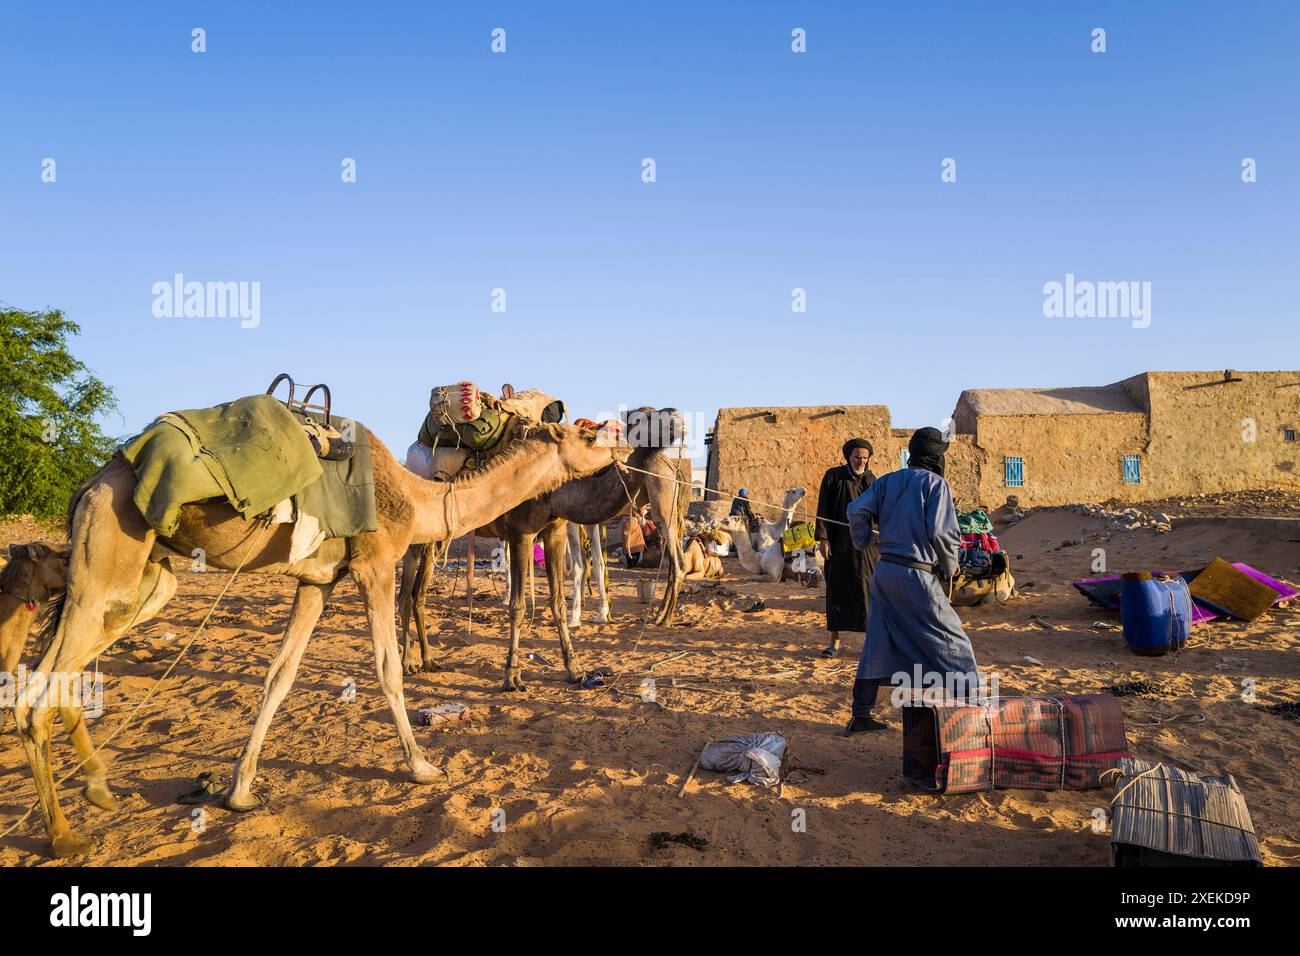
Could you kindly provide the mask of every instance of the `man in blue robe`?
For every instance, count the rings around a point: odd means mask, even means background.
[[[878,543],[880,555],[872,580],[864,646],[855,681],[851,720],[845,730],[846,736],[887,726],[871,717],[879,687],[900,672],[912,676],[918,664],[927,680],[943,681],[947,687],[976,680],[976,664],[971,644],[949,601],[944,581],[956,575],[961,538],[950,488],[943,477],[947,443],[936,428],[922,428],[909,439],[909,467],[882,476],[848,506],[847,515],[854,546],[863,549]]]

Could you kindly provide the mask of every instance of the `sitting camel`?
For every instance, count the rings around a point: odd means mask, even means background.
[[[432,783],[441,773],[425,759],[410,727],[402,691],[402,674],[394,614],[395,566],[410,544],[450,540],[573,478],[593,473],[612,462],[611,450],[599,446],[594,432],[556,425],[534,426],[508,451],[484,468],[449,482],[423,480],[405,470],[373,435],[369,435],[378,528],[347,538],[329,538],[308,558],[290,563],[292,525],[243,518],[223,497],[181,506],[178,528],[165,539],[148,524],[132,499],[137,479],[128,461],[116,455],[73,496],[70,509],[68,585],[63,603],[56,604],[45,631],[47,643],[27,691],[16,703],[15,716],[54,854],[63,857],[89,852],[92,841],[73,832],[61,810],[50,760],[52,712],[47,690],[51,674],[77,673],[131,628],[154,617],[176,592],[176,579],[165,557],[203,548],[208,567],[296,577],[297,591],[284,639],[268,670],[260,708],[223,800],[229,809],[250,810],[261,805],[252,792],[260,750],[274,714],[291,687],[307,643],[337,581],[351,573],[361,593],[369,623],[379,682],[390,709],[413,781]],[[88,779],[103,779],[103,768],[94,755],[81,758]],[[64,721],[74,727],[80,720],[79,709]]]
[[[684,550],[685,580],[692,580],[723,577],[724,569],[721,558],[729,553],[731,537],[728,533],[720,529],[715,523],[702,528],[688,540]]]
[[[576,616],[566,616],[563,589],[568,537],[574,535],[579,524],[593,528],[629,509],[648,501],[675,553],[679,530],[688,503],[689,483],[682,485],[676,462],[659,447],[632,448],[625,465],[617,460],[596,474],[571,481],[534,500],[527,501],[478,529],[478,533],[507,541],[510,561],[509,587],[510,635],[503,690],[524,690],[519,655],[519,638],[525,612],[523,597],[534,541],[540,534],[545,552],[551,611],[558,632],[566,675],[571,682],[581,678],[568,631],[577,627]],[[414,610],[416,634],[420,643],[422,666],[431,670],[432,658],[423,617],[423,599],[432,570],[432,548],[414,547],[404,558],[399,598],[400,612],[405,638],[405,658],[408,674],[416,668],[407,622]],[[670,563],[670,585],[659,614],[674,612],[682,574],[679,562]],[[593,557],[598,579],[603,593],[603,565]],[[408,459],[408,468],[419,464],[418,460]],[[575,607],[580,615],[580,600],[575,596]]]
[[[743,569],[750,574],[771,582],[778,582],[785,577],[794,577],[796,572],[787,563],[781,540],[777,540],[760,551],[754,549],[743,516],[731,516],[723,521],[721,528],[729,534],[736,547],[738,557]]]

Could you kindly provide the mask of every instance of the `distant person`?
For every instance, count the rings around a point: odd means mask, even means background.
[[[753,512],[746,488],[741,488],[733,499],[730,511],[730,516],[740,516],[745,519],[748,530],[752,533],[759,529],[760,523],[758,516]]]
[[[851,720],[845,730],[846,736],[887,726],[871,717],[880,685],[897,673],[913,674],[914,665],[921,665],[924,681],[938,674],[946,687],[952,686],[951,675],[962,675],[963,680],[977,680],[974,651],[939,577],[950,579],[957,573],[961,536],[949,486],[943,476],[948,444],[936,428],[922,428],[909,439],[909,467],[882,476],[847,510],[853,544],[862,549],[878,542],[879,560],[873,578],[864,646],[854,684]]]
[[[821,656],[827,658],[837,657],[840,651],[840,630],[863,632],[870,600],[869,590],[876,559],[875,547],[860,552],[854,545],[847,526],[847,511],[849,504],[865,492],[876,478],[868,469],[873,449],[867,439],[853,438],[841,447],[845,463],[832,468],[825,473],[820,486],[815,535],[823,562],[826,588],[826,626],[830,633],[830,641]]]
[[[624,560],[625,566],[630,569],[641,565],[646,547],[646,540],[656,529],[648,513],[648,505],[644,513],[635,513],[625,516],[623,520]]]

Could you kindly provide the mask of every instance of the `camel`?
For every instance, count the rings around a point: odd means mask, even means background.
[[[580,524],[592,528],[593,541],[597,525],[648,501],[675,552],[679,538],[678,531],[686,509],[688,489],[673,479],[680,476],[673,460],[657,447],[633,448],[625,466],[615,461],[594,475],[568,481],[555,490],[524,503],[476,530],[480,534],[507,542],[509,558],[509,613],[510,641],[502,689],[525,691],[519,654],[519,636],[524,617],[524,592],[535,540],[540,534],[545,552],[551,611],[557,629],[567,678],[574,683],[582,678],[568,633],[579,625],[581,578],[575,576],[575,615],[566,618],[563,588],[568,544]],[[431,655],[423,615],[423,600],[432,568],[432,547],[424,546],[410,549],[404,559],[399,597],[400,614],[405,641],[404,661],[407,674],[417,670],[408,623],[413,610],[423,668],[431,669]],[[674,613],[681,576],[680,564],[671,564],[669,587],[661,613]],[[603,554],[593,548],[593,569],[604,595]],[[407,468],[421,464],[417,458],[408,458]]]
[[[23,653],[27,639],[42,607],[48,608],[51,602],[59,599],[66,587],[69,556],[68,551],[38,543],[9,545],[10,560],[0,571],[0,671],[13,687],[17,681],[16,670]],[[79,708],[61,707],[60,717],[84,766],[86,785],[82,793],[91,804],[106,810],[116,809],[116,800],[106,784],[106,767],[95,752]]]
[[[69,535],[71,556],[65,599],[50,618],[46,646],[33,675],[34,683],[56,674],[80,673],[91,659],[108,648],[130,628],[155,616],[175,593],[176,579],[165,557],[203,548],[208,566],[233,571],[286,574],[297,579],[297,591],[282,643],[267,671],[259,711],[222,801],[231,810],[252,810],[261,805],[252,790],[260,750],[274,714],[291,687],[308,640],[336,583],[347,572],[355,579],[367,611],[379,683],[390,707],[411,778],[418,784],[432,783],[441,773],[426,760],[411,731],[405,707],[394,610],[395,565],[410,544],[450,540],[575,477],[593,473],[611,461],[610,449],[599,446],[594,432],[556,425],[530,427],[514,448],[483,468],[449,482],[426,481],[406,471],[372,434],[370,440],[378,529],[351,537],[327,539],[311,556],[290,564],[292,525],[245,519],[223,498],[183,506],[175,533],[164,540],[149,526],[131,498],[137,481],[130,465],[117,455],[77,492],[70,505]],[[60,807],[50,761],[52,715],[48,692],[30,688],[16,703],[15,718],[39,797],[39,804],[54,856],[65,857],[87,853],[94,843],[72,831]],[[86,761],[87,777],[97,768]]]
[[[760,524],[759,530],[753,540],[755,550],[762,552],[769,548],[775,542],[780,543],[782,536],[789,526],[794,511],[799,502],[806,494],[806,489],[801,486],[787,489],[784,496],[781,517],[775,522],[764,522]]]
[[[721,557],[729,553],[731,536],[714,524],[699,529],[689,540],[684,550],[684,580],[693,580],[722,577],[724,572]]]
[[[64,591],[67,582],[68,552],[39,543],[26,544],[10,544],[9,561],[0,570],[0,673],[13,674],[21,657],[28,636],[37,618],[38,610]]]
[[[653,468],[658,474],[653,476],[632,471],[629,484],[634,493],[634,506],[619,513],[636,512],[648,501],[651,507],[651,515],[659,530],[668,562],[668,582],[654,621],[655,625],[666,625],[672,621],[685,571],[682,564],[683,519],[689,504],[689,462],[664,452],[656,459]],[[609,623],[609,604],[606,579],[604,549],[599,545],[598,524],[584,524],[590,550],[584,553],[579,526],[570,524],[568,545],[569,569],[573,576],[573,599],[570,609],[569,629],[580,628],[584,597],[588,580],[594,581],[598,598],[594,623]],[[673,475],[676,475],[676,504],[672,505]],[[590,554],[590,566],[584,560],[584,554]],[[669,520],[674,513],[677,520]]]
[[[771,582],[778,582],[785,577],[792,577],[796,575],[786,559],[780,538],[760,551],[754,548],[743,517],[739,516],[731,516],[723,521],[721,529],[729,534],[736,547],[741,566],[746,572]]]

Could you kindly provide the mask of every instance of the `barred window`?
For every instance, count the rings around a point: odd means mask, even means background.
[[[1024,487],[1024,463],[1022,457],[1005,457],[1004,462],[1004,468],[1005,486],[1010,487]]]
[[[1125,484],[1137,484],[1141,483],[1141,460],[1139,455],[1125,455],[1122,460],[1122,479]]]

